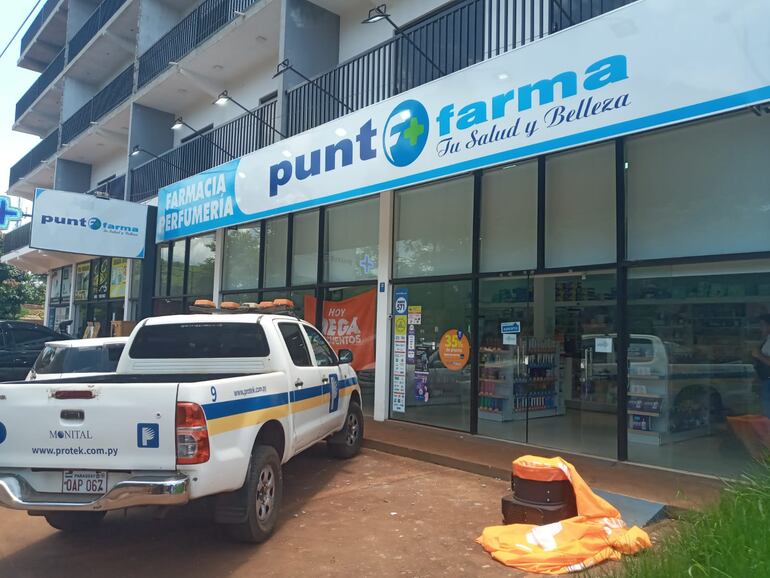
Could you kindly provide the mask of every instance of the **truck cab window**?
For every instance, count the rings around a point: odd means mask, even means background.
[[[298,367],[308,367],[312,365],[306,342],[298,324],[294,323],[279,323],[279,328],[294,365]]]
[[[318,366],[334,366],[339,364],[336,355],[319,332],[311,326],[305,325],[305,330],[307,333],[316,358]]]

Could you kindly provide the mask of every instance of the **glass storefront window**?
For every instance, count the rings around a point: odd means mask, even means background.
[[[77,264],[75,270],[75,285],[74,289],[75,293],[74,297],[75,301],[84,301],[88,299],[91,261]]]
[[[50,299],[58,301],[61,295],[61,285],[62,269],[56,269],[49,272],[50,277]]]
[[[319,327],[336,352],[345,349],[352,350],[354,358],[352,365],[357,373],[362,392],[363,409],[369,416],[373,411],[375,359],[376,313],[377,289],[369,284],[364,286],[340,287],[327,289],[322,309],[322,322],[320,326],[315,323],[316,301],[312,295],[305,296],[305,318]]]
[[[171,269],[170,296],[180,295],[184,293],[184,274],[186,251],[186,243],[184,239],[173,243],[171,252],[172,256]]]
[[[258,288],[260,241],[260,222],[235,228],[227,229],[225,233],[223,272],[223,290],[230,290]]]
[[[191,238],[189,248],[190,253],[189,260],[188,283],[187,294],[200,297],[209,297],[213,294],[214,266],[216,247],[215,235],[208,235]]]
[[[770,178],[770,165],[767,161],[767,152],[770,148],[770,115],[758,116],[749,111],[628,138],[626,142],[627,178],[628,254],[630,259],[642,259],[765,251],[770,247],[770,228],[768,224],[768,185]]]
[[[126,290],[127,268],[128,259],[123,258],[113,258],[111,264],[110,285],[109,294],[110,298],[118,298],[125,297]]]
[[[158,246],[156,270],[156,278],[155,296],[163,296],[167,295],[168,270],[169,256],[169,245]]]
[[[264,264],[265,271],[264,274],[264,287],[281,287],[286,285],[286,275],[288,240],[288,217],[282,217],[266,221],[265,251]]]
[[[770,413],[770,403],[763,406],[761,400],[770,400],[770,383],[754,353],[760,348],[770,349],[759,317],[770,313],[770,260],[753,262],[688,265],[635,269],[629,271],[628,291],[629,359],[628,392],[628,460],[671,468],[727,477],[738,477],[768,446],[760,432]]]
[[[459,178],[399,191],[395,195],[395,231],[394,276],[398,278],[469,273],[471,269],[473,197],[473,176]]]
[[[300,285],[315,284],[317,280],[318,261],[319,211],[308,212],[295,214],[293,218],[292,265],[291,281],[293,285]]]
[[[616,260],[616,220],[615,165],[614,142],[584,148],[546,157],[546,236],[545,259],[546,267],[563,267],[611,263]]]
[[[537,206],[538,174],[537,161],[530,161],[485,172],[482,179],[480,261],[480,271],[485,272],[534,269],[537,265]]]
[[[72,268],[69,266],[62,268],[62,273],[61,296],[62,300],[69,300],[71,293],[71,278]]]
[[[106,299],[109,293],[110,273],[110,258],[102,258],[91,261],[91,299]]]
[[[470,429],[471,357],[474,353],[470,350],[471,330],[471,281],[453,281],[445,282],[397,285],[394,290],[395,301],[405,300],[398,307],[406,313],[393,315],[392,339],[391,418],[466,431]],[[412,308],[413,324],[409,324],[408,308]]]
[[[308,290],[278,291],[266,291],[262,293],[262,300],[270,301],[276,299],[287,298],[293,301],[295,308],[294,310],[296,315],[300,318],[305,318],[306,320],[308,298],[313,298],[315,291],[314,289],[306,289]],[[310,311],[314,311],[314,309],[310,309]]]
[[[324,277],[327,282],[346,282],[377,278],[377,268],[379,240],[379,197],[376,196],[362,200],[328,207],[326,211],[324,259]]]

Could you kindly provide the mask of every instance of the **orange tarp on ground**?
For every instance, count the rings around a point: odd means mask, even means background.
[[[563,521],[542,526],[519,524],[487,527],[477,541],[495,559],[504,564],[532,573],[557,574],[580,571],[607,560],[618,560],[624,554],[633,554],[652,545],[647,533],[636,527],[627,529],[617,509],[593,492],[571,464],[560,458],[545,458],[534,456],[522,456],[513,462],[513,469],[516,476],[543,481],[568,479],[574,488],[578,515]]]

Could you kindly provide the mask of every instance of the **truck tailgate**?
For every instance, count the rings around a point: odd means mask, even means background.
[[[28,382],[23,384],[0,384],[0,468],[26,468],[108,470],[174,470],[176,465],[175,415],[178,383],[78,383]]]

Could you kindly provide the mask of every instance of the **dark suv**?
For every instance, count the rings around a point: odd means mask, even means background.
[[[0,382],[18,380],[23,380],[48,341],[71,339],[69,335],[58,333],[46,327],[32,323],[20,321],[0,321]]]

